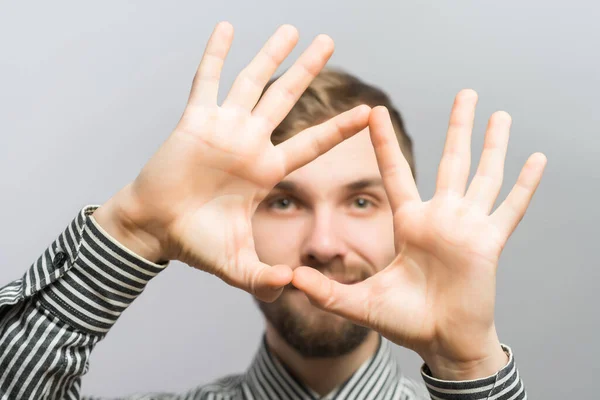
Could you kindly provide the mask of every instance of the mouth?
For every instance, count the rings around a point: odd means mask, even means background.
[[[363,278],[349,277],[340,276],[324,274],[324,276],[341,284],[347,285],[351,285],[359,283],[366,279],[366,277]],[[286,286],[286,290],[291,290],[298,291],[299,289],[294,286],[290,282],[290,284]]]
[[[370,276],[363,270],[348,270],[346,271],[323,271],[324,276],[341,284],[348,285],[356,284],[362,282]]]
[[[352,277],[334,276],[324,275],[330,279],[342,284],[349,285],[355,284],[363,281],[363,279],[359,278]]]

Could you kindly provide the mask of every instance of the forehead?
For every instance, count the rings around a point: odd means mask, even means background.
[[[365,178],[379,177],[380,175],[374,150],[370,139],[368,127],[352,137],[347,139],[316,159],[286,176],[283,181],[292,181],[306,187],[320,188],[318,190],[331,189],[358,180]]]

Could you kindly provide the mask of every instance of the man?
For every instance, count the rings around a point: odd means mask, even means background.
[[[157,394],[131,398],[298,399],[410,399],[431,397],[435,399],[521,399],[526,397],[510,348],[500,345],[494,325],[495,272],[501,250],[524,213],[541,178],[546,158],[538,153],[530,157],[508,198],[491,214],[501,184],[510,120],[506,113],[494,113],[488,126],[483,154],[474,180],[466,190],[470,164],[470,138],[476,100],[474,91],[461,91],[453,107],[434,198],[424,203],[419,197],[411,169],[410,142],[399,117],[379,105],[389,102],[382,93],[340,73],[323,72],[294,109],[294,104],[322,69],[334,49],[329,37],[319,35],[293,66],[262,93],[272,75],[297,42],[297,30],[283,25],[238,77],[222,106],[216,106],[219,76],[234,33],[230,24],[220,23],[212,34],[195,78],[186,110],[173,133],[144,167],[138,177],[101,207],[87,207],[20,279],[0,289],[0,391],[3,399],[80,399],[80,385],[92,349],[154,276],[166,267],[168,260],[178,260],[210,273],[256,296],[267,321],[265,340],[248,372],[179,395]],[[416,351],[425,361],[422,371],[426,386],[404,378],[390,355],[388,340]],[[323,88],[338,79],[337,90],[349,90],[326,101],[333,89]],[[353,107],[352,101],[367,103]]]

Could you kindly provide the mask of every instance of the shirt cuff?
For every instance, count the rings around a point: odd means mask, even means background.
[[[86,206],[65,230],[46,250],[27,272],[23,279],[23,296],[28,297],[38,294],[37,300],[43,307],[75,329],[100,336],[106,334],[121,314],[143,291],[148,282],[169,264],[155,264],[137,255],[123,246],[100,227],[91,215],[99,206]]]
[[[487,377],[479,379],[462,381],[449,381],[437,379],[433,377],[428,366],[424,363],[421,369],[421,374],[432,399],[446,399],[459,400],[482,399],[492,398],[496,400],[513,399],[522,399],[526,398],[525,390],[517,369],[511,348],[505,345],[502,345],[503,350],[508,354],[509,358],[507,365],[500,370],[497,374]]]

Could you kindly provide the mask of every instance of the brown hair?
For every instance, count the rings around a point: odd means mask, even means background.
[[[413,176],[416,176],[415,171],[412,141],[405,129],[400,113],[395,108],[386,93],[376,87],[365,83],[354,76],[340,70],[326,68],[320,72],[303,94],[286,117],[271,134],[271,142],[276,145],[288,139],[303,130],[362,104],[372,107],[385,106],[389,111],[392,123],[402,151],[411,169]],[[274,79],[268,83],[267,88],[276,80]]]

